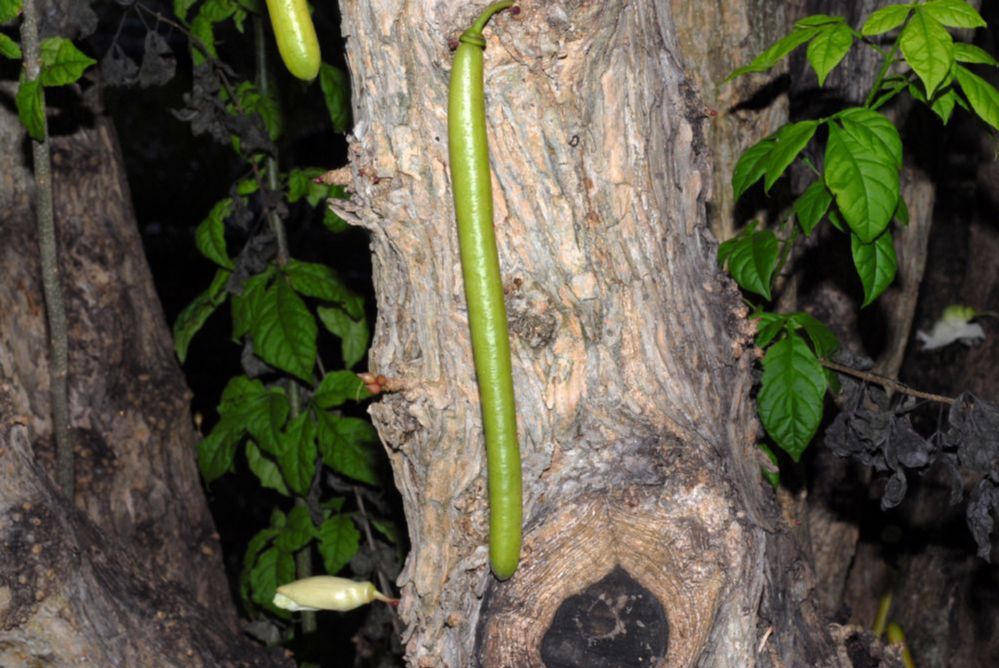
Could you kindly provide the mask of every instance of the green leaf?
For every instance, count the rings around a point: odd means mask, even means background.
[[[246,113],[254,113],[258,114],[266,127],[271,141],[279,138],[283,131],[283,121],[280,109],[276,101],[272,95],[265,95],[261,93],[258,87],[249,82],[243,82],[236,88],[236,96],[239,102],[239,107]]]
[[[234,459],[236,447],[244,433],[244,428],[240,421],[231,417],[223,416],[208,435],[200,441],[197,447],[199,468],[206,483],[210,483],[228,471],[231,467]]]
[[[843,60],[853,43],[853,34],[849,27],[842,24],[835,24],[825,28],[810,42],[806,53],[807,59],[816,73],[820,87],[824,85],[824,81],[830,72]]]
[[[312,372],[316,358],[316,341],[318,330],[315,318],[287,281],[278,279],[266,292],[252,324],[251,333],[255,353],[266,363],[296,376],[306,382],[311,382]]]
[[[187,13],[192,6],[198,1],[196,0],[173,0],[173,9],[175,16],[182,20],[186,21]]]
[[[342,417],[326,412],[319,412],[319,444],[324,462],[336,472],[364,483],[377,486],[379,482],[376,468],[374,446],[379,443],[377,433],[369,422],[360,418]]]
[[[87,68],[97,62],[78,50],[71,41],[60,37],[50,37],[42,41],[39,46],[41,62],[41,68],[39,76],[42,85],[49,87],[65,85],[76,82]]]
[[[320,69],[320,85],[326,104],[334,131],[338,133],[346,133],[350,128],[351,122],[350,89],[349,79],[344,71],[336,67],[322,63]]]
[[[799,312],[791,315],[788,320],[793,326],[803,328],[811,341],[813,350],[819,358],[826,358],[837,350],[840,344],[834,333],[823,323],[807,313]]]
[[[936,98],[930,106],[931,110],[938,116],[946,126],[951,116],[957,102],[958,95],[956,91],[951,88],[940,94]]]
[[[745,150],[739,158],[733,170],[732,185],[735,198],[737,201],[747,189],[758,181],[766,172],[768,156],[776,143],[775,137],[768,137]]]
[[[930,16],[944,26],[956,28],[973,28],[986,27],[987,25],[979,13],[964,0],[930,0],[921,6],[920,10]]]
[[[900,197],[898,202],[898,206],[893,218],[903,225],[908,226],[910,219],[909,211],[904,198]]]
[[[893,281],[897,270],[897,260],[893,245],[891,231],[886,229],[873,243],[865,243],[855,235],[851,235],[851,247],[854,263],[863,286],[865,296],[863,308],[873,302]]]
[[[796,28],[789,34],[774,43],[758,56],[748,65],[739,68],[732,72],[725,80],[728,81],[748,73],[764,72],[770,69],[793,50],[811,39],[821,30],[816,27],[805,27],[803,28]]]
[[[810,235],[825,215],[832,201],[832,196],[821,179],[812,182],[809,186],[795,201],[793,205],[796,218],[806,236]]]
[[[744,289],[762,296],[768,300],[771,299],[771,280],[778,261],[778,241],[772,232],[764,230],[741,235],[734,240],[728,260],[728,271],[740,286]]]
[[[329,231],[335,234],[343,232],[349,228],[349,224],[335,213],[327,207],[324,211],[323,224]]]
[[[213,24],[211,20],[201,13],[192,21],[190,28],[192,37],[192,47],[191,52],[194,65],[199,65],[204,63],[206,59],[206,55],[212,58],[217,58],[217,51],[215,47]]]
[[[932,98],[938,88],[946,79],[954,63],[953,38],[938,21],[921,10],[924,5],[917,7],[911,19],[901,33],[899,39],[899,46],[908,63],[923,82],[927,97]]]
[[[279,387],[270,387],[264,392],[241,404],[242,409],[238,413],[244,421],[249,432],[263,450],[279,458],[279,463],[286,446],[282,438],[282,431],[288,418],[290,410],[290,405],[283,388]],[[224,409],[220,406],[220,412]]]
[[[224,222],[232,212],[233,202],[232,198],[226,198],[216,203],[206,217],[197,227],[195,233],[195,243],[197,248],[203,256],[226,269],[232,270],[234,266],[227,253]]]
[[[979,117],[994,128],[999,130],[999,91],[984,79],[975,74],[963,66],[957,65],[955,69],[955,74],[960,86],[972,108]]]
[[[363,300],[346,286],[341,280],[328,266],[317,263],[302,262],[297,260],[290,260],[284,268],[284,272],[293,288],[300,294],[340,305],[347,310],[350,316],[356,319],[364,316]]]
[[[883,115],[876,111],[861,107],[853,107],[836,114],[844,129],[856,138],[857,142],[869,145],[873,153],[893,162],[897,167],[901,167],[903,160],[903,150],[901,138],[895,125]]]
[[[237,341],[252,328],[258,314],[261,310],[267,293],[267,287],[273,275],[273,269],[270,265],[265,271],[250,278],[244,286],[241,294],[233,295],[232,302],[233,332],[233,340]]]
[[[42,141],[45,136],[45,105],[42,84],[37,80],[29,80],[21,78],[15,98],[15,103],[18,110],[18,116],[30,136],[37,141]]]
[[[844,23],[844,18],[840,16],[831,16],[823,14],[815,14],[803,18],[795,22],[794,27],[799,28],[818,27],[827,26]]]
[[[287,202],[294,203],[306,196],[309,192],[312,181],[324,171],[320,168],[296,168],[289,171],[287,175]]]
[[[260,184],[255,177],[245,177],[237,182],[236,190],[237,194],[244,197],[258,192],[260,188]]]
[[[243,565],[240,575],[240,592],[242,600],[248,605],[252,604],[252,600],[250,590],[250,574],[260,552],[277,536],[279,532],[272,528],[266,528],[254,535],[249,542],[243,560]]]
[[[0,24],[11,22],[22,12],[22,4],[21,0],[0,0]]]
[[[10,59],[21,59],[23,56],[22,52],[18,43],[7,35],[0,33],[0,55]]]
[[[277,464],[270,459],[251,441],[246,442],[246,456],[250,470],[256,475],[262,487],[272,489],[285,496],[291,495],[285,483]]]
[[[317,536],[318,532],[312,521],[308,508],[304,506],[295,506],[289,513],[287,523],[276,540],[275,545],[284,552],[293,553],[301,549]]]
[[[327,409],[339,406],[348,401],[360,401],[368,398],[372,395],[366,390],[364,382],[353,372],[345,370],[326,373],[316,391],[313,401],[317,407]]]
[[[957,62],[973,64],[983,64],[993,66],[999,66],[999,62],[990,54],[984,50],[972,44],[960,42],[954,42],[954,55]]]
[[[231,272],[224,269],[218,269],[210,286],[179,313],[173,327],[174,347],[179,360],[184,364],[190,342],[215,310],[224,302],[227,296],[226,288]]]
[[[218,410],[220,415],[227,415],[238,416],[241,420],[254,410],[253,404],[264,399],[268,391],[259,379],[250,379],[244,375],[231,377],[223,391]]]
[[[818,121],[803,121],[784,125],[779,129],[773,138],[775,142],[767,157],[765,166],[766,174],[764,186],[766,193],[809,142],[814,134],[818,125]]]
[[[320,320],[330,332],[341,339],[341,352],[346,367],[350,368],[357,364],[365,355],[369,341],[369,332],[366,317],[356,320],[351,318],[346,312],[337,307],[318,307],[317,312]]]
[[[285,479],[291,489],[300,495],[306,495],[309,491],[316,469],[317,450],[316,445],[316,426],[308,412],[303,412],[290,423],[282,436],[283,444],[283,450],[278,457],[278,461]]]
[[[766,348],[781,332],[784,328],[786,324],[786,317],[780,314],[766,312],[762,312],[754,316],[759,321],[757,325],[757,335],[755,341],[755,345],[762,349]]]
[[[903,24],[908,17],[911,11],[911,6],[907,5],[890,5],[879,9],[872,13],[863,26],[860,32],[865,36],[874,36],[886,33]]]
[[[370,517],[369,521],[373,527],[381,533],[391,544],[399,544],[399,530],[395,523],[391,521],[374,517]]]
[[[835,198],[839,211],[851,229],[865,241],[873,241],[887,227],[896,208],[899,195],[899,179],[898,170],[890,156],[886,156],[875,143],[869,143],[870,133],[853,133],[834,122],[830,122],[825,159],[825,183]]]
[[[295,580],[295,567],[294,560],[291,554],[276,547],[270,547],[260,555],[250,572],[249,580],[252,593],[252,600],[260,606],[273,612],[276,610],[272,603],[276,587]]]
[[[360,534],[349,518],[339,515],[325,520],[320,526],[318,531],[319,537],[318,549],[323,559],[325,569],[327,574],[334,575],[346,566],[358,551],[360,540]]]
[[[778,489],[780,482],[780,477],[779,472],[772,471],[768,469],[761,467],[761,473],[765,480],[766,480],[771,484],[774,489]],[[775,467],[778,465],[778,460],[776,455],[765,443],[759,443],[758,446]]]
[[[822,367],[809,347],[801,337],[792,333],[772,346],[764,357],[762,364],[764,370],[761,390],[757,397],[758,408],[762,423],[767,432],[781,448],[797,461],[808,445],[821,422],[824,396],[827,388],[827,381]]]

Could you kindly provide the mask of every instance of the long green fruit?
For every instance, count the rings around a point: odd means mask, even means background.
[[[318,41],[306,0],[266,0],[267,6],[280,55],[290,73],[300,79],[308,81],[314,80],[319,71],[321,58]]]
[[[521,471],[506,314],[493,223],[492,198],[483,89],[483,28],[493,14],[514,5],[512,0],[491,4],[460,37],[451,75],[448,112],[449,157],[470,330],[479,391],[487,454],[490,512],[490,560],[493,573],[501,580],[509,578],[516,570],[520,555],[522,512]]]

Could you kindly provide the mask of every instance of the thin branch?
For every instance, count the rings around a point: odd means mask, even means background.
[[[902,383],[884,376],[859,370],[822,359],[821,364],[825,367],[834,371],[855,377],[907,395],[922,399],[950,405],[955,403],[955,399],[914,389]]]
[[[68,343],[67,324],[63,293],[61,287],[55,231],[50,151],[47,123],[43,115],[43,140],[31,141],[36,192],[36,221],[43,289],[48,324],[50,401],[52,405],[52,425],[57,455],[57,480],[63,492],[72,503],[75,490],[75,467],[72,436],[70,426],[67,380],[68,370]],[[38,80],[41,65],[39,50],[37,0],[25,0],[23,7],[24,17],[21,28],[21,36],[26,74],[29,80]],[[41,93],[44,110],[44,89]]]

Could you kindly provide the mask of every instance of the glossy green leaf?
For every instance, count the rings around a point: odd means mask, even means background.
[[[757,396],[758,410],[764,427],[775,443],[797,461],[812,439],[822,419],[824,397],[827,387],[827,381],[823,369],[811,349],[801,337],[795,334],[790,334],[770,348],[764,358],[762,364],[764,370],[761,390]]]
[[[19,45],[15,40],[4,34],[0,33],[0,56],[1,56],[11,59],[21,59],[23,55]]]
[[[290,404],[282,387],[271,387],[261,394],[242,404],[242,410],[238,413],[245,422],[247,429],[261,449],[279,458],[279,463],[286,445],[282,439],[282,433],[290,412]]]
[[[304,547],[317,536],[318,532],[312,521],[308,508],[297,504],[288,514],[287,523],[275,541],[276,547],[285,552],[292,553],[296,552]]]
[[[763,177],[766,172],[768,157],[777,141],[772,137],[768,137],[745,150],[737,161],[733,171],[732,184],[735,200],[739,199],[745,191]]]
[[[244,433],[244,427],[240,421],[231,417],[223,416],[208,435],[200,441],[197,447],[199,468],[206,483],[210,483],[228,471],[231,467],[234,459],[236,448]]]
[[[911,11],[911,7],[907,5],[891,5],[881,8],[872,13],[862,27],[861,32],[864,36],[874,36],[886,33],[902,25],[908,17]]]
[[[809,314],[804,312],[800,312],[790,315],[789,322],[795,327],[804,329],[812,344],[812,348],[819,358],[827,358],[839,348],[839,342],[836,336],[826,325]]]
[[[765,165],[765,181],[764,188],[768,193],[772,186],[810,141],[818,126],[818,121],[804,121],[787,124],[780,128],[773,138],[774,144],[767,157]]]
[[[287,281],[279,279],[266,291],[252,324],[251,333],[255,353],[266,363],[294,375],[307,382],[311,382],[316,358],[316,342],[318,327],[315,318]]]
[[[299,495],[306,495],[309,491],[313,479],[315,475],[317,459],[316,436],[316,426],[308,412],[301,414],[291,421],[286,430],[282,435],[283,449],[277,459],[285,479],[291,489]]]
[[[869,305],[889,286],[894,279],[897,269],[897,261],[890,230],[886,230],[873,243],[865,243],[855,235],[851,235],[851,247],[854,263],[863,286],[865,296],[863,306]]]
[[[12,21],[19,16],[22,10],[22,4],[21,0],[0,0],[0,24],[4,24]]]
[[[369,332],[366,317],[356,320],[351,318],[346,312],[337,307],[320,307],[316,310],[320,320],[328,331],[341,339],[341,352],[346,367],[351,368],[363,359],[366,353],[369,341]]]
[[[252,598],[250,588],[250,574],[257,561],[259,555],[271,542],[278,534],[278,530],[269,527],[260,531],[251,538],[249,542],[243,558],[243,564],[240,575],[240,594],[243,601],[248,605],[252,605]]]
[[[277,140],[283,132],[283,120],[277,100],[271,95],[264,95],[257,86],[249,82],[243,82],[236,88],[236,96],[239,101],[240,109],[245,113],[250,114],[255,113],[260,117],[266,128],[270,139]]]
[[[336,472],[358,481],[373,485],[379,485],[376,467],[375,447],[379,444],[377,433],[368,421],[358,418],[336,416],[324,411],[320,416],[319,429],[319,440],[323,461]]]
[[[898,201],[898,205],[894,215],[894,219],[904,226],[908,226],[910,220],[910,216],[908,208],[904,198],[900,197]]]
[[[245,419],[246,415],[254,410],[254,403],[263,399],[269,391],[259,379],[250,379],[245,376],[235,376],[230,378],[223,391],[218,410],[220,415],[238,416],[241,420]],[[275,391],[281,391],[280,388],[274,388]]]
[[[250,469],[258,479],[262,487],[274,490],[285,496],[291,496],[283,477],[277,464],[266,456],[251,440],[246,442],[246,457]]]
[[[973,64],[983,64],[993,66],[999,66],[999,62],[990,54],[984,50],[972,44],[961,42],[954,42],[954,55],[957,62]]]
[[[251,569],[249,578],[252,600],[258,605],[271,611],[275,610],[272,602],[277,587],[295,580],[295,566],[293,556],[275,546],[267,549],[260,555]]]
[[[173,0],[173,7],[174,15],[182,20],[186,20],[187,17],[187,13],[194,4],[196,4],[197,0]]]
[[[986,23],[977,10],[963,0],[930,0],[921,6],[919,9],[943,25],[954,28],[972,28],[987,27]]]
[[[853,107],[840,112],[837,117],[844,129],[856,139],[857,143],[870,146],[871,153],[878,156],[882,156],[892,161],[896,167],[901,167],[903,160],[903,150],[901,138],[895,125],[879,112],[861,107]]]
[[[346,566],[358,551],[360,543],[360,533],[348,517],[338,515],[325,520],[320,526],[318,531],[319,539],[318,547],[327,574],[335,575]]]
[[[932,98],[938,88],[946,79],[954,62],[953,38],[940,23],[917,7],[913,16],[901,33],[899,39],[899,45],[906,60],[923,83],[927,97]]]
[[[30,136],[37,141],[42,141],[45,136],[45,105],[42,84],[37,80],[31,81],[21,78],[15,98],[19,118]]]
[[[819,32],[819,28],[815,27],[795,28],[791,33],[772,44],[749,64],[733,71],[725,80],[728,81],[742,75],[749,73],[763,72],[770,69],[797,47],[809,41]]]
[[[215,45],[214,31],[213,22],[205,16],[199,13],[192,22],[190,27],[192,38],[192,46],[191,50],[192,60],[195,65],[199,65],[205,63],[206,57],[217,58],[217,51]]]
[[[830,72],[843,60],[853,43],[853,32],[844,24],[834,24],[825,28],[809,43],[806,54],[807,59],[817,76],[820,87],[824,85],[825,80]]]
[[[999,91],[988,82],[961,65],[957,65],[955,69],[955,75],[962,90],[972,108],[979,117],[995,129],[999,130]]]
[[[262,310],[267,294],[267,288],[273,275],[273,270],[269,266],[267,270],[250,278],[244,285],[242,293],[233,295],[232,300],[233,340],[237,341],[253,328],[257,315]]]
[[[297,260],[290,260],[284,269],[285,274],[288,278],[291,286],[300,294],[340,305],[355,319],[363,316],[363,300],[346,286],[341,280],[328,266],[317,263],[302,262]]]
[[[360,401],[368,398],[372,395],[367,390],[363,381],[353,372],[345,370],[326,372],[313,398],[315,405],[323,409],[327,409],[339,406],[348,401]]]
[[[783,330],[786,324],[786,317],[780,314],[766,312],[762,312],[755,316],[751,316],[757,318],[757,334],[755,340],[755,345],[764,350]]]
[[[876,144],[864,140],[863,136],[847,131],[838,123],[830,122],[825,159],[825,182],[835,199],[839,211],[851,229],[865,241],[873,241],[888,225],[896,208],[899,195],[899,174],[893,160]]]
[[[931,105],[931,109],[941,120],[945,125],[948,123],[957,102],[958,94],[954,89],[949,89],[938,95]]]
[[[832,16],[824,14],[814,14],[795,21],[794,28],[803,28],[829,26],[833,26],[837,24],[844,24],[845,19],[840,16]]]
[[[39,76],[42,85],[49,87],[65,85],[76,82],[87,68],[96,63],[96,61],[78,50],[71,41],[61,37],[52,37],[42,40],[39,46],[39,50],[41,61],[41,68]]]
[[[227,296],[226,286],[232,273],[224,269],[218,269],[210,286],[179,313],[173,327],[173,335],[175,351],[181,363],[185,362],[190,342],[215,310],[224,302]]]
[[[233,202],[232,198],[226,198],[216,203],[209,213],[196,229],[195,234],[195,244],[201,254],[221,267],[231,270],[235,267],[229,257],[226,246],[224,222],[232,212]]]
[[[806,236],[810,235],[815,228],[826,214],[832,201],[832,196],[821,179],[812,182],[809,186],[795,201],[793,205],[796,219]]]
[[[734,239],[727,261],[728,271],[740,286],[746,290],[762,296],[769,300],[771,296],[771,280],[777,264],[779,245],[775,235],[769,231],[765,230],[741,235]]]
[[[320,85],[334,131],[338,133],[345,133],[350,129],[351,123],[350,88],[350,82],[345,72],[339,68],[322,62],[320,69]]]

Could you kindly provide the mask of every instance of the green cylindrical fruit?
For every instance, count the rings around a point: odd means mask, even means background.
[[[266,0],[266,2],[279,52],[288,70],[297,78],[308,81],[314,80],[319,71],[321,59],[319,44],[306,0]]]

